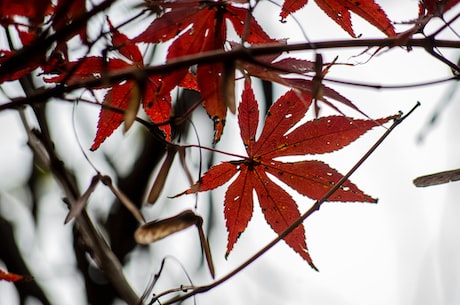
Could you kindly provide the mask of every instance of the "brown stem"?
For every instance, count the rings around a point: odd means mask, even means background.
[[[241,48],[228,51],[211,51],[193,55],[185,56],[171,61],[165,64],[154,66],[144,68],[144,76],[166,73],[178,69],[189,67],[196,64],[200,64],[232,60],[251,60],[256,56],[271,54],[277,54],[283,52],[343,48],[368,47],[392,47],[396,46],[415,47],[420,47],[425,49],[442,48],[460,48],[460,41],[431,39],[431,37],[426,38],[409,39],[403,44],[396,38],[343,40],[291,44],[287,45],[281,44],[252,46],[248,48]],[[100,88],[109,84],[115,84],[127,80],[131,80],[135,78],[139,75],[139,67],[125,69],[115,72],[109,73],[98,79],[92,79],[68,85],[59,85],[53,88],[48,89],[38,90],[33,94],[24,98],[14,98],[8,103],[4,103],[0,105],[0,111],[11,108],[16,108],[25,104],[41,103],[53,97],[61,97],[65,94],[81,88]],[[0,68],[0,75],[3,70],[4,64]],[[382,89],[385,86],[377,86]]]

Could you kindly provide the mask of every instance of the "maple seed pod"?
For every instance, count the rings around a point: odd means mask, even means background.
[[[225,104],[231,112],[231,113],[236,114],[235,89],[235,61],[226,61],[223,66],[221,82],[222,91],[223,99]]]
[[[460,169],[457,169],[453,170],[445,171],[428,175],[418,177],[412,181],[416,187],[424,187],[442,184],[460,180]]]
[[[130,128],[133,124],[136,119],[139,108],[140,108],[142,87],[144,87],[139,84],[139,82],[135,82],[132,87],[130,94],[130,96],[127,108],[125,109],[124,116],[124,128],[123,132],[126,133]]]
[[[187,210],[177,215],[166,219],[157,221],[157,220],[149,222],[143,225],[136,230],[134,236],[137,243],[142,244],[148,244],[162,239],[174,233],[181,231],[202,221],[201,217],[200,217],[195,214],[191,210]]]

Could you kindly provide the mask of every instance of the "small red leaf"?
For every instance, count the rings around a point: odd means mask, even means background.
[[[175,37],[196,20],[196,15],[200,13],[200,9],[198,6],[194,8],[186,7],[176,8],[164,14],[160,17],[155,19],[154,20],[145,31],[132,40],[135,42],[140,42],[157,43],[167,41]]]
[[[303,7],[307,4],[308,0],[285,0],[282,7],[282,11],[281,11],[280,15],[283,21],[289,14],[291,14],[295,12]]]
[[[123,56],[131,61],[138,66],[143,66],[143,57],[138,47],[124,34],[120,32],[115,28],[113,26],[109,19],[107,18],[108,23],[112,34],[112,46],[118,50]]]
[[[255,140],[258,124],[259,112],[258,105],[251,87],[249,82],[245,82],[245,88],[242,99],[246,101],[245,103],[241,103],[238,109],[238,120],[240,129],[241,137],[246,148],[251,155],[252,149]]]
[[[120,126],[123,121],[123,113],[117,112],[112,109],[102,108],[99,115],[99,120],[97,126],[97,131],[96,136],[90,150],[96,150],[105,140],[108,137]],[[110,106],[123,110],[126,109],[129,102],[132,88],[132,84],[128,82],[121,85],[116,85],[110,90],[109,90],[104,98],[104,104]]]
[[[243,38],[248,42],[254,44],[258,44],[274,42],[277,40],[272,39],[262,28],[249,10],[245,8],[241,8],[232,6],[227,6],[227,14],[228,15],[224,16],[230,20],[238,35]],[[249,19],[247,18],[249,13]]]
[[[228,182],[238,171],[237,165],[228,162],[224,162],[214,166],[209,169],[200,179],[200,181],[195,184],[189,189],[182,193],[173,197],[179,196],[183,194],[189,194],[206,191],[212,190]]]
[[[0,281],[2,280],[11,282],[15,282],[25,280],[31,280],[32,278],[33,277],[27,276],[25,276],[17,274],[4,271],[1,268],[0,270]]]

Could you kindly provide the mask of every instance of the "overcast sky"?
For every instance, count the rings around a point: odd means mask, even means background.
[[[422,104],[382,145],[350,179],[365,192],[380,199],[378,204],[343,203],[327,203],[305,222],[308,247],[320,272],[315,272],[283,242],[279,244],[248,268],[228,282],[198,297],[197,304],[307,304],[399,305],[460,304],[460,218],[459,183],[420,189],[413,186],[412,181],[416,176],[460,167],[458,138],[460,105],[460,93],[454,93],[452,102],[444,110],[439,122],[430,130],[423,143],[417,143],[417,137],[452,83],[413,89],[383,90],[366,89],[327,83],[357,104],[360,109],[373,118],[382,117],[411,109],[418,100]],[[60,201],[61,193],[52,192],[43,196],[40,217],[48,221],[39,225],[41,237],[34,250],[26,255],[34,263],[33,268],[40,276],[36,279],[46,287],[60,285],[62,290],[52,292],[52,297],[64,304],[77,305],[84,304],[81,279],[76,276],[70,247],[55,242],[68,240],[71,235],[71,226],[61,227],[66,212],[63,206],[56,206]],[[396,47],[371,59],[369,63],[351,67],[333,67],[329,77],[385,85],[414,83],[450,77],[450,70],[421,50],[408,51]],[[17,220],[28,218],[21,211],[21,194],[13,187],[28,178],[27,163],[32,160],[16,112],[0,112],[0,136],[2,140],[0,160],[0,211]],[[273,238],[274,234],[266,224],[258,207],[246,231],[239,240],[228,260],[224,260],[226,231],[222,213],[224,187],[213,195],[214,213],[221,216],[210,238],[210,242],[216,263],[218,278],[245,260]],[[154,258],[136,252],[126,271],[137,291],[141,293],[148,277],[158,269],[161,255],[174,255],[193,274],[199,254],[197,233],[191,229],[159,243]],[[334,38],[347,38],[346,34],[311,2],[306,9],[295,14],[311,41]],[[72,168],[88,167],[74,142],[70,121],[72,111],[69,105],[54,105],[54,111],[63,111],[55,123],[59,147]],[[344,174],[386,130],[376,128],[342,151],[326,156],[313,156],[326,161]],[[416,1],[395,1],[385,1],[384,6],[392,20],[403,21],[416,17]],[[237,128],[236,117],[230,115],[219,149],[242,149],[238,133],[228,132]],[[356,57],[362,50],[333,50],[323,52],[326,62],[339,54],[339,62],[363,63],[370,57],[366,54]],[[90,134],[96,125],[97,111],[79,106],[77,117],[82,133]],[[106,149],[123,152],[135,148],[135,137],[118,133],[105,144]],[[173,275],[159,282],[157,293],[179,283],[187,284],[185,277],[176,263],[171,260],[167,267]],[[291,38],[288,42],[305,41],[296,24],[289,18],[287,23],[271,32],[274,36]],[[166,200],[170,213],[194,206],[194,198]],[[355,17],[355,31],[366,37],[382,36]],[[91,209],[102,210],[111,203],[109,191],[99,189],[94,195],[102,204]],[[255,11],[260,16],[278,16],[278,8],[265,4]],[[17,301],[17,295],[0,281],[1,305],[7,297]],[[29,226],[19,231],[20,244],[25,248],[33,235]],[[296,195],[301,212],[307,210],[312,203],[309,199]],[[174,184],[164,192],[171,196],[186,187],[185,181],[182,186]],[[204,271],[194,278],[196,284],[209,283],[209,276]],[[136,259],[153,263],[149,268],[140,268],[135,263]],[[313,59],[312,53],[292,53],[295,57]],[[92,135],[82,136],[83,146],[89,147]],[[447,57],[455,61],[459,52],[445,51]],[[205,202],[197,210],[205,216],[209,208]],[[8,212],[9,204],[14,205],[19,212]],[[267,26],[274,23],[268,18],[260,22]],[[92,171],[88,170],[82,181],[88,181]],[[456,38],[447,29],[444,38]],[[277,88],[276,95],[282,95],[285,89]],[[63,267],[58,276],[52,272]],[[155,213],[145,209],[147,217]],[[97,161],[100,155],[95,154],[91,156]],[[44,188],[53,188],[50,181]],[[359,113],[346,112],[356,117]],[[81,127],[87,123],[94,127]],[[453,27],[459,29],[458,21]]]

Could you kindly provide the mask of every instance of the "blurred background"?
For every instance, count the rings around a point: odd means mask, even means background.
[[[238,275],[215,289],[188,300],[186,304],[350,304],[357,305],[460,304],[460,184],[454,183],[418,189],[411,182],[417,176],[460,167],[458,134],[460,123],[458,119],[460,91],[456,82],[402,89],[377,89],[326,82],[331,87],[354,102],[363,112],[373,118],[384,117],[401,111],[406,113],[420,100],[421,106],[404,122],[391,135],[350,179],[361,189],[379,200],[378,204],[344,203],[326,203],[305,222],[307,241],[313,259],[320,272],[316,272],[285,244],[280,243]],[[33,157],[28,147],[26,134],[16,111],[1,111],[0,116],[0,236],[0,269],[6,269],[6,257],[14,250],[5,238],[9,229],[14,230],[15,243],[25,263],[51,304],[87,305],[84,279],[78,268],[80,259],[74,253],[72,223],[64,225],[67,209],[62,200],[63,192],[50,174],[33,165]],[[86,189],[95,172],[83,155],[78,142],[99,171],[110,176],[119,187],[138,196],[132,200],[141,203],[161,164],[161,150],[142,126],[136,125],[125,135],[120,129],[95,152],[89,151],[95,132],[99,109],[90,105],[51,101],[47,107],[51,132],[57,149],[64,162],[73,173],[81,190]],[[88,212],[123,259],[126,275],[140,296],[166,257],[165,266],[153,293],[184,285],[210,283],[211,279],[202,258],[197,231],[193,227],[147,247],[133,245],[132,232],[138,224],[120,211],[120,205],[107,187],[99,185],[89,200]],[[197,213],[203,217],[215,263],[217,279],[235,268],[276,236],[265,222],[257,205],[252,220],[226,261],[224,257],[227,237],[223,215],[224,186],[211,193],[168,199],[189,186],[185,173],[176,159],[160,199],[153,207],[143,206],[142,211],[147,220],[169,217],[197,205]],[[340,49],[320,51],[326,62],[338,57],[338,62],[351,63],[356,66],[334,66],[327,77],[364,84],[387,85],[415,84],[451,77],[451,69],[420,49],[391,48],[371,58],[374,50]],[[346,34],[311,1],[306,7],[282,24],[278,22],[279,8],[268,2],[261,2],[254,13],[273,38],[288,38],[289,43],[305,41],[300,26],[312,42],[348,38]],[[376,128],[349,146],[334,154],[308,157],[325,161],[342,173],[346,173],[384,132],[385,128]],[[198,134],[191,130],[184,130],[183,143],[195,143],[198,136],[202,145],[211,146],[212,123],[201,109],[192,115]],[[391,20],[402,22],[417,18],[417,1],[379,1]],[[224,134],[216,149],[243,153],[236,117],[229,113]],[[187,153],[188,166],[197,180],[201,164],[203,169],[229,157],[190,149]],[[0,282],[0,304],[42,304],[35,298],[24,299],[12,283]],[[97,304],[108,304],[112,302],[106,279],[89,264],[85,271],[102,288],[94,293]],[[122,1],[109,10],[108,14],[115,25],[123,22],[132,11],[132,4]],[[354,15],[354,29],[364,37],[383,37],[380,33]],[[21,94],[21,88],[15,83],[2,84],[1,102]],[[131,38],[148,24],[148,20],[122,29]],[[313,204],[312,200],[293,193],[302,213]],[[455,62],[460,55],[458,50],[441,50],[444,56]],[[193,93],[176,93],[185,99],[177,107],[198,99]],[[314,60],[312,52],[292,52],[289,56]],[[459,39],[451,29],[445,29],[439,38]],[[273,101],[287,90],[283,87],[273,86]],[[425,30],[429,34],[444,24],[440,19]],[[156,50],[154,61],[161,62],[166,48]],[[261,85],[256,95],[263,109],[264,93]],[[459,12],[458,7],[445,15],[447,21]],[[136,160],[141,160],[144,172],[136,172]],[[335,113],[323,105],[321,115]],[[105,17],[93,21],[99,30]],[[348,114],[359,118],[360,114],[346,110]],[[460,31],[460,22],[450,25]],[[237,87],[237,98],[242,90],[240,83]],[[437,121],[430,123],[437,112]]]

